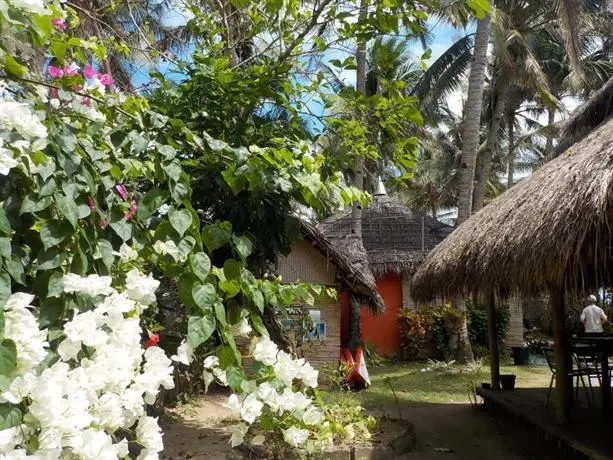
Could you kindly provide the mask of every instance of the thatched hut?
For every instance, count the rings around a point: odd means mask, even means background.
[[[596,124],[599,115],[582,107],[568,123],[581,140],[489,204],[461,225],[428,256],[412,279],[411,292],[416,299],[426,300],[440,294],[459,295],[472,291],[484,292],[489,300],[489,329],[493,330],[494,295],[525,294],[549,290],[553,309],[557,375],[558,416],[562,421],[568,416],[569,388],[564,376],[568,374],[570,356],[565,329],[565,293],[572,289],[595,288],[611,283],[611,259],[613,211],[613,119],[609,119],[587,135],[581,134],[582,127]],[[492,383],[497,385],[498,373],[496,340],[491,340]],[[605,107],[599,114],[601,119],[609,114],[611,105],[605,101],[591,100],[586,107]],[[596,96],[607,99],[607,93],[603,91]]]
[[[297,221],[302,238],[295,241],[288,256],[279,256],[276,271],[282,278],[283,282],[293,283],[300,282],[311,283],[335,289],[338,297],[332,299],[324,294],[315,299],[315,304],[311,306],[296,304],[291,319],[283,327],[297,347],[297,352],[308,359],[316,368],[325,363],[336,365],[340,356],[341,342],[341,292],[349,292],[358,302],[374,312],[382,312],[384,308],[383,300],[377,291],[375,281],[368,269],[365,252],[360,255],[358,250],[351,252],[357,257],[353,259],[342,252],[313,225],[303,220]],[[300,323],[305,319],[305,313],[309,315],[315,327],[316,333],[310,331],[306,334]]]
[[[381,316],[368,311],[362,311],[360,323],[362,338],[365,342],[375,346],[378,352],[390,356],[400,353],[400,330],[398,324],[398,313],[404,308],[415,308],[408,291],[409,279],[429,252],[451,232],[452,228],[425,214],[414,212],[386,194],[383,184],[379,182],[372,204],[362,211],[362,242],[367,256],[368,272],[373,274],[379,291],[385,302],[385,312]],[[351,209],[347,209],[323,221],[318,227],[322,233],[346,254],[356,254],[356,236],[352,235],[352,224]],[[345,312],[343,342],[349,341],[349,312],[347,296],[344,296],[343,312]]]

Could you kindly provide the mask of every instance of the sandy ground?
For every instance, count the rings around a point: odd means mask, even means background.
[[[552,460],[561,458],[551,447],[538,440],[533,432],[506,417],[493,417],[482,408],[474,408],[467,404],[412,404],[402,406],[402,416],[416,425],[417,449],[401,458],[427,460],[445,459],[454,460],[525,460],[529,459]],[[233,421],[231,412],[223,406],[227,396],[219,395],[207,395],[199,398],[191,404],[172,410],[170,416],[164,417],[162,423],[164,430],[165,451],[162,458],[175,460],[186,459],[236,460],[242,458],[238,451],[232,449],[228,443],[229,436],[227,428]],[[386,412],[393,416],[397,415],[397,407],[372,411],[373,415],[382,415]]]

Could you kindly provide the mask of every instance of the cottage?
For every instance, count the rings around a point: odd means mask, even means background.
[[[410,296],[408,287],[411,276],[430,251],[452,231],[451,227],[425,214],[414,212],[387,195],[383,185],[379,180],[372,204],[362,212],[362,242],[367,258],[368,269],[374,276],[378,290],[385,303],[385,312],[378,315],[376,311],[361,309],[361,334],[365,343],[375,347],[378,353],[388,356],[399,354],[401,348],[398,315],[403,308],[416,308]],[[339,248],[350,255],[356,251],[350,247],[353,243],[351,209],[347,209],[325,220],[317,228]],[[342,341],[345,345],[349,339],[349,295],[345,294],[341,297],[343,310],[342,320],[343,328]]]
[[[279,256],[277,264],[277,272],[285,283],[294,283],[299,282],[316,284],[331,288],[337,293],[335,298],[322,295],[316,299],[314,306],[297,305],[293,315],[287,326],[297,347],[297,353],[309,360],[314,367],[318,368],[325,363],[336,365],[339,360],[341,344],[341,292],[350,293],[356,297],[373,312],[381,312],[384,307],[383,300],[377,292],[374,278],[358,264],[340,251],[314,226],[300,219],[298,223],[302,238],[294,242],[288,256]],[[309,327],[307,333],[300,323],[307,315],[311,320],[314,330]]]

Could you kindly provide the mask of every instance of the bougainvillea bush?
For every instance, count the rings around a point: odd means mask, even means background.
[[[315,154],[288,154],[288,147],[236,149],[205,134],[191,131],[182,121],[151,110],[145,98],[119,93],[113,85],[113,76],[94,65],[105,58],[106,46],[94,37],[86,41],[70,34],[80,18],[65,4],[32,0],[0,2],[0,320],[0,458],[62,458],[107,459],[136,455],[141,459],[154,459],[164,447],[157,419],[147,416],[145,406],[154,402],[160,388],[172,388],[172,367],[188,364],[198,349],[206,351],[204,380],[229,386],[235,394],[229,402],[244,420],[231,437],[233,446],[250,437],[255,444],[275,435],[291,446],[315,450],[356,431],[334,423],[317,394],[317,373],[309,364],[280,350],[270,341],[262,320],[265,305],[280,309],[299,300],[308,302],[322,290],[307,285],[283,285],[273,278],[257,279],[249,270],[246,262],[254,246],[249,236],[234,233],[230,222],[207,222],[192,205],[190,177],[184,170],[185,163],[223,158],[228,167],[219,174],[236,191],[258,188],[252,172],[266,158],[277,157],[267,168],[267,176],[284,179],[278,186],[294,197],[307,197],[311,202],[361,199],[355,190],[341,188],[340,177],[320,181]],[[186,338],[171,358],[166,355],[145,329],[154,319],[156,292],[161,277],[174,278],[188,318]],[[257,377],[248,379],[234,337],[250,336]],[[222,264],[212,265],[210,254],[222,248],[226,256]],[[51,63],[44,69],[40,64],[46,56]]]

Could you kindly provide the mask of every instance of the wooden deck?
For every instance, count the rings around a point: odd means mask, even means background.
[[[594,388],[594,400],[589,408],[582,387],[579,393],[579,400],[575,402],[571,412],[571,421],[565,425],[558,425],[555,420],[555,404],[553,390],[549,406],[545,406],[547,388],[517,388],[513,391],[495,391],[478,388],[477,393],[483,398],[486,405],[493,408],[500,408],[532,425],[545,436],[554,438],[559,445],[595,460],[613,460],[613,419],[604,417],[600,403],[599,389]]]

